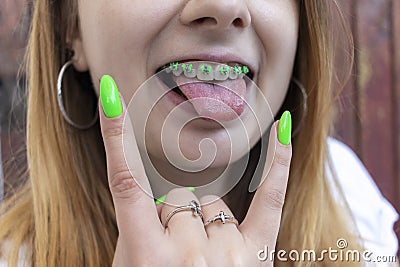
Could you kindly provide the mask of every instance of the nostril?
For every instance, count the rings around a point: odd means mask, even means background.
[[[203,24],[206,19],[205,17],[201,17],[203,18],[196,19],[194,22],[197,24]]]
[[[236,27],[240,28],[244,27],[244,23],[242,19],[238,18],[236,18],[233,22],[232,24]]]
[[[218,21],[217,18],[211,17],[201,17],[197,19],[193,21],[192,20],[192,25],[207,26],[213,26],[218,25],[218,24],[227,26],[230,24],[237,28],[241,28],[245,27],[245,22],[244,20],[240,18],[236,18],[232,21],[226,25],[221,22],[225,22],[223,21]]]
[[[198,25],[202,25],[206,24],[215,25],[217,24],[217,20],[215,18],[209,17],[203,17],[199,18],[194,21],[193,22]]]

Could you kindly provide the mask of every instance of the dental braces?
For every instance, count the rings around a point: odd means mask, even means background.
[[[200,64],[199,68],[196,70],[191,63],[187,63],[171,62],[172,63],[163,66],[162,69],[166,70],[167,73],[172,73],[176,76],[184,75],[188,78],[194,78],[196,77],[200,80],[208,81],[215,80],[219,80],[221,81],[229,79],[233,79],[242,78],[250,72],[249,68],[243,64],[243,66],[237,65],[232,67],[225,64],[218,64],[215,68],[211,65],[204,63]]]

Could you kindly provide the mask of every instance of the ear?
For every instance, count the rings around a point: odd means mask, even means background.
[[[84,50],[83,45],[81,38],[75,38],[72,42],[72,50],[74,51],[73,62],[74,67],[77,71],[82,72],[88,71],[89,68]]]

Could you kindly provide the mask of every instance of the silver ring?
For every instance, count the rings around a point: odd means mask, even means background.
[[[234,216],[226,214],[222,211],[220,211],[220,213],[212,218],[206,221],[204,224],[205,227],[210,224],[215,222],[219,220],[224,224],[227,222],[229,222],[233,223],[237,226],[238,226],[238,222],[235,218]]]
[[[190,205],[180,206],[172,210],[167,216],[165,221],[164,226],[165,230],[168,226],[168,223],[172,216],[182,211],[190,211],[190,209],[193,213],[193,216],[199,216],[202,220],[203,218],[203,214],[200,206],[198,202],[194,200],[193,200],[188,204]]]

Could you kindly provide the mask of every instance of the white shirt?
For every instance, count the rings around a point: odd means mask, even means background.
[[[355,222],[360,234],[364,241],[364,245],[367,250],[373,253],[370,258],[377,261],[383,261],[382,256],[392,256],[397,254],[398,248],[398,241],[395,233],[393,227],[399,216],[395,209],[384,197],[379,190],[374,181],[362,163],[352,150],[347,146],[335,139],[329,137],[328,142],[329,153],[338,179],[338,183],[341,187],[343,191],[345,199],[353,215]],[[376,266],[390,266],[390,263],[380,263]]]
[[[342,143],[332,138],[328,138],[328,143],[329,153],[332,160],[333,166],[338,178],[338,182],[342,189],[346,200],[353,215],[361,237],[365,240],[364,245],[367,250],[373,253],[371,260],[375,256],[383,256],[396,255],[398,250],[398,242],[393,227],[399,216],[392,206],[382,195],[371,177],[361,162],[352,150]],[[380,263],[378,267],[391,266],[387,263]],[[0,260],[0,267],[6,267],[5,262]],[[20,253],[21,259],[24,253]],[[20,266],[24,266],[22,260]]]

